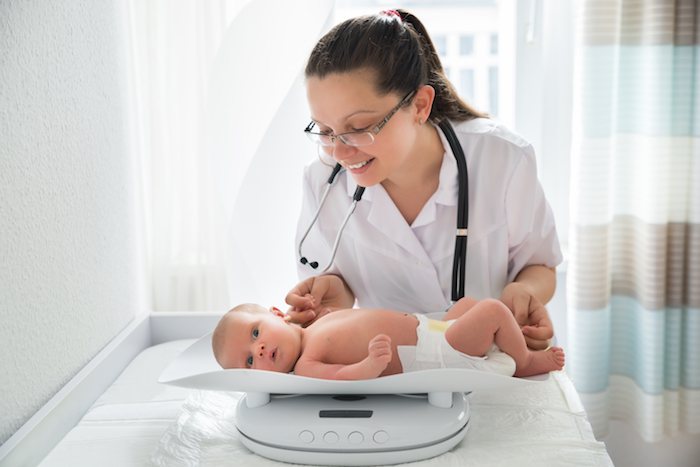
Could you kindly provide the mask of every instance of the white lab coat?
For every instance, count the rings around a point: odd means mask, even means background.
[[[385,308],[414,313],[444,312],[450,304],[452,272],[455,242],[458,190],[457,165],[450,147],[441,130],[437,127],[445,149],[438,188],[410,227],[380,184],[367,188],[343,234],[334,263],[327,273],[342,276],[355,295],[361,308]],[[525,267],[536,264],[554,267],[562,260],[553,214],[538,180],[534,153],[530,144],[498,123],[487,118],[452,124],[466,156],[469,175],[469,223],[465,283],[465,294],[478,299],[499,297],[503,289]],[[318,261],[320,270],[327,266],[335,237],[350,204],[357,185],[347,171],[342,171],[331,189],[320,216],[303,244],[302,254],[312,261]],[[297,243],[309,226],[335,161],[328,158],[329,167],[317,159],[306,167],[304,177],[304,198],[297,231]],[[301,280],[320,273],[299,262],[298,271]]]

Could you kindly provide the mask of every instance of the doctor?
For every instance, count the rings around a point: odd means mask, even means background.
[[[362,308],[384,308],[416,313],[444,312],[450,305],[457,214],[458,174],[456,159],[438,122],[446,118],[453,126],[464,153],[468,168],[469,233],[465,274],[465,295],[480,299],[497,297],[511,309],[520,325],[535,325],[523,331],[530,348],[545,348],[554,331],[544,306],[554,294],[556,283],[555,268],[562,259],[553,215],[537,177],[535,154],[528,142],[463,102],[447,79],[429,35],[418,19],[407,12],[390,10],[374,15],[352,19],[339,24],[317,43],[304,70],[311,118],[306,134],[320,146],[320,157],[305,168],[303,205],[298,227],[297,243],[311,224],[335,162],[343,166],[318,217],[303,243],[303,255],[321,265],[317,270],[299,263],[300,282],[285,297],[293,320],[306,325],[319,317],[327,307],[349,308],[357,302]],[[367,187],[341,237],[333,264],[325,273],[318,272],[329,262],[334,242],[357,186]]]

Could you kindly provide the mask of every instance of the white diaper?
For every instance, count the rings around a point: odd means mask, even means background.
[[[467,355],[456,350],[448,343],[445,337],[445,331],[454,321],[439,321],[430,319],[423,315],[415,315],[420,322],[417,328],[417,346],[397,346],[398,356],[404,372],[443,368],[460,368],[487,371],[512,377],[515,371],[515,362],[509,355],[499,349],[494,342],[483,357],[478,357]]]

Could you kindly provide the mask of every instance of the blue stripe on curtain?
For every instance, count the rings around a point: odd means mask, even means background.
[[[584,393],[593,393],[605,391],[609,383],[611,342],[610,326],[611,312],[610,306],[597,310],[576,310],[569,307],[567,317],[567,337],[568,341],[567,364],[567,371],[574,382],[577,390]]]
[[[685,310],[683,318],[683,358],[682,356],[683,365],[681,381],[682,385],[691,389],[700,389],[700,309],[694,308],[689,308]]]
[[[664,387],[664,357],[666,334],[666,312],[645,309],[638,301],[632,298],[623,296],[612,296],[611,303],[613,311],[611,325],[614,338],[611,344],[611,373],[630,377],[635,380],[640,388],[648,394],[662,394]]]
[[[610,306],[597,310],[581,310],[569,309],[568,320],[569,352],[567,356],[567,370],[576,384],[577,390],[587,393],[601,392],[609,385],[609,373],[631,377],[643,391],[649,394],[662,394],[664,389],[677,391],[681,385],[691,389],[700,389],[700,309],[684,308],[669,308],[659,311],[645,309],[633,298],[622,296],[612,296]]]
[[[696,46],[657,45],[644,47],[626,46],[593,46],[582,49],[579,57],[582,122],[583,136],[589,138],[610,136],[615,133],[639,133],[656,136],[700,135],[700,106],[696,103],[700,98],[700,84],[694,77],[700,75],[700,63],[695,64]]]

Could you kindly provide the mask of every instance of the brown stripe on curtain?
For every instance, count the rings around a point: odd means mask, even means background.
[[[694,0],[591,0],[581,3],[581,7],[576,13],[580,26],[579,30],[582,36],[578,38],[584,45],[600,46],[616,44],[623,45],[694,45],[700,40],[695,33],[700,11]]]
[[[684,305],[694,308],[700,308],[700,225],[681,223],[659,224],[648,224],[633,216],[616,216],[610,225],[574,226],[571,233],[572,251],[578,258],[572,258],[569,274],[576,279],[568,282],[568,293],[571,306],[579,310],[593,310],[605,307],[612,294],[632,297],[648,310],[661,310],[667,307],[680,307]],[[612,287],[607,284],[610,276]]]

